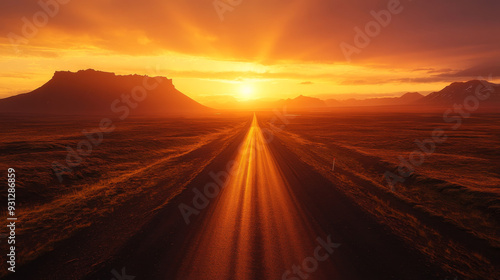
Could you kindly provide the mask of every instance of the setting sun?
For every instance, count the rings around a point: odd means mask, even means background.
[[[250,99],[254,97],[254,89],[251,85],[245,84],[240,86],[240,94],[239,99],[246,100]]]

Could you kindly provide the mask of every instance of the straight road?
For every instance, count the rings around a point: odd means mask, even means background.
[[[229,172],[229,176],[217,202],[217,206],[211,211],[210,218],[203,221],[199,231],[191,241],[182,265],[177,275],[177,279],[238,279],[242,280],[259,279],[290,279],[311,274],[317,279],[327,279],[327,275],[333,275],[335,271],[331,264],[324,263],[339,245],[328,239],[326,234],[312,224],[313,220],[309,219],[292,193],[285,177],[280,170],[254,114],[251,126],[238,152],[233,169]],[[319,245],[316,239],[321,240]]]

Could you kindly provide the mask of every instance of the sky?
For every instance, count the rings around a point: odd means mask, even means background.
[[[15,0],[0,1],[0,98],[31,91],[49,80],[55,71],[75,71],[89,68],[121,74],[144,74],[171,78],[178,89],[196,100],[208,103],[215,99],[233,98],[237,100],[293,98],[300,95],[340,99],[362,97],[397,96],[410,91],[429,92],[439,90],[451,82],[490,77],[495,82],[500,75],[500,1],[496,0],[348,0],[147,0],[143,1],[121,0]]]

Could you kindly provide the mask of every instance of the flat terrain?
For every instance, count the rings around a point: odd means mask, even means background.
[[[500,241],[500,156],[498,148],[500,144],[500,114],[477,114],[461,120],[460,125],[444,121],[443,113],[351,113],[344,113],[282,115],[278,117],[270,115],[266,127],[303,161],[327,178],[339,189],[380,222],[390,227],[392,231],[436,263],[452,272],[460,279],[498,279],[498,265]],[[425,153],[421,163],[413,166],[414,172],[401,182],[397,182],[392,190],[384,173],[389,172],[399,175],[398,170],[402,158],[408,161],[412,153],[420,151],[418,143],[431,138],[434,129],[442,129],[446,140],[436,144],[432,152]],[[334,159],[336,172],[332,172],[332,163]]]
[[[398,155],[410,154],[415,148],[413,140],[427,138],[435,127],[444,126],[437,115],[337,115],[333,114],[279,115],[260,113],[256,115],[222,117],[210,119],[170,120],[138,120],[122,125],[120,130],[109,134],[107,149],[99,147],[80,168],[81,178],[68,173],[67,190],[54,183],[22,184],[19,202],[23,200],[20,239],[26,258],[13,279],[112,279],[123,273],[141,279],[455,279],[495,279],[499,278],[498,213],[498,177],[499,115],[488,115],[465,120],[461,129],[449,131],[450,138],[439,146],[411,176],[391,190],[384,178],[384,172],[397,170]],[[46,165],[64,156],[65,144],[74,145],[81,136],[69,125],[46,123],[46,132],[34,133],[41,125],[21,122],[23,130],[6,135],[1,147],[4,151],[2,162],[20,166],[19,178],[39,169],[41,180],[50,177]],[[24,152],[45,159],[37,166],[22,165],[33,162],[22,157]],[[30,132],[37,136],[36,141],[19,142],[19,134]],[[75,134],[70,143],[63,142],[68,136],[52,139],[55,131]],[[99,176],[85,176],[92,170],[99,170]],[[46,238],[39,240],[32,232]]]
[[[168,119],[134,119],[115,123],[116,129],[109,133],[104,133],[101,144],[93,145],[91,154],[81,157],[81,163],[62,175],[63,181],[59,181],[52,167],[53,162],[67,165],[68,149],[77,150],[78,143],[87,139],[82,130],[91,131],[99,128],[101,118],[66,118],[65,122],[58,118],[33,119],[29,118],[4,118],[0,123],[2,133],[0,145],[0,167],[3,171],[11,167],[16,169],[18,179],[16,188],[17,216],[21,222],[17,230],[19,265],[30,261],[54,249],[56,244],[86,229],[101,230],[103,221],[109,219],[105,227],[127,227],[118,234],[125,239],[133,233],[162,205],[176,195],[225,147],[227,140],[244,128],[247,117],[226,116],[201,119],[174,118]],[[113,242],[106,241],[111,236],[93,237],[92,249],[108,251],[120,245],[118,239]],[[133,207],[134,211],[129,218],[117,216],[120,210]],[[2,212],[2,219],[5,220],[6,211]],[[8,203],[0,206],[4,211]],[[7,193],[1,194],[4,201]],[[0,257],[4,262],[4,253]],[[90,265],[84,261],[81,265]]]

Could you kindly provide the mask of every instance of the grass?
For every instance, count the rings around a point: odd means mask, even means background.
[[[456,273],[461,271],[463,275],[481,275],[487,279],[492,276],[492,267],[490,261],[477,252],[469,251],[459,244],[440,245],[441,240],[446,240],[447,236],[442,236],[430,227],[423,224],[414,216],[394,207],[387,199],[387,195],[397,197],[418,210],[429,215],[439,217],[488,242],[493,248],[500,248],[500,176],[499,172],[500,157],[499,148],[500,114],[478,115],[469,119],[464,119],[461,127],[456,131],[449,129],[449,125],[444,123],[440,114],[411,114],[369,113],[365,114],[331,113],[329,114],[303,114],[289,120],[282,131],[274,129],[277,136],[306,162],[332,181],[362,207],[389,226],[409,244]],[[427,157],[422,165],[416,168],[416,172],[404,182],[396,187],[396,192],[391,192],[384,176],[385,170],[395,172],[399,163],[398,156],[407,156],[418,148],[413,141],[429,138],[434,128],[443,128],[450,137],[443,143],[437,145],[435,152]],[[339,172],[331,172],[332,158],[336,159],[335,169]],[[459,268],[470,264],[473,268],[470,272]],[[363,185],[370,185],[381,191],[366,189]],[[358,179],[354,181],[345,173],[352,174]]]
[[[0,120],[0,129],[9,133],[2,135],[0,163],[0,171],[11,167],[16,169],[17,183],[16,199],[17,203],[17,216],[21,225],[16,232],[23,245],[18,247],[20,264],[34,259],[53,248],[57,243],[73,235],[81,229],[88,227],[102,219],[111,216],[116,209],[125,205],[127,201],[147,201],[137,208],[138,216],[144,216],[173,197],[224,148],[224,141],[243,128],[246,118],[234,117],[227,118],[215,117],[204,119],[136,119],[117,124],[117,130],[104,136],[103,142],[93,150],[90,156],[86,157],[81,165],[75,168],[73,173],[65,176],[62,184],[58,181],[51,167],[53,161],[64,162],[67,153],[66,146],[75,147],[79,141],[86,138],[81,133],[81,129],[92,129],[99,121],[88,119],[75,119],[64,122],[24,119],[17,120],[7,119]],[[211,152],[200,156],[190,156],[192,152],[210,144],[214,146]],[[5,219],[5,210],[0,218]],[[1,205],[3,211],[6,205]]]

